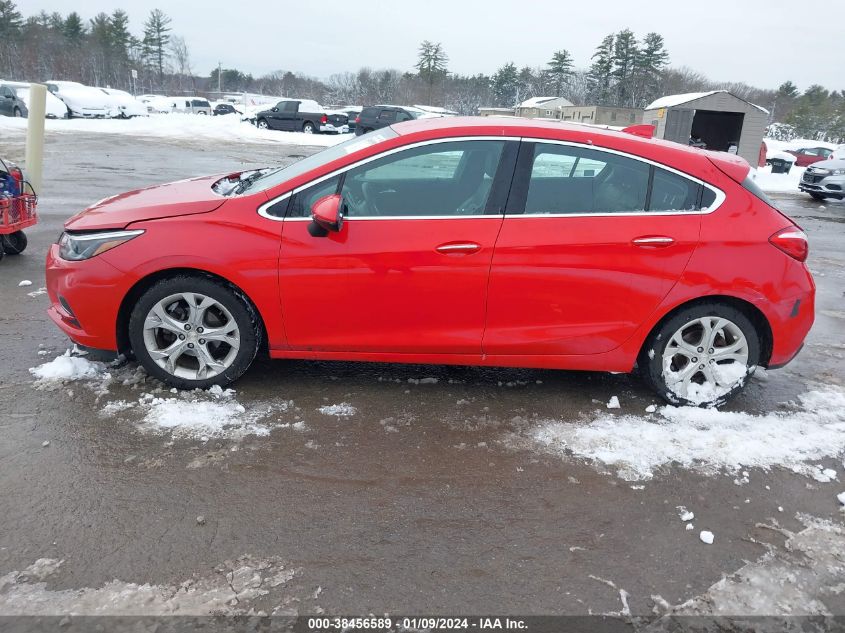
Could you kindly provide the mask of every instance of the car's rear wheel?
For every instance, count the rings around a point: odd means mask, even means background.
[[[760,361],[760,336],[751,320],[740,309],[721,303],[703,303],[683,309],[658,326],[644,345],[639,362],[646,383],[670,404],[711,407],[721,405],[740,391]]]
[[[16,255],[20,254],[26,249],[28,242],[26,235],[21,231],[17,231],[10,234],[0,236],[0,248],[5,254]]]
[[[303,133],[309,134],[313,134],[315,131],[315,126],[310,122],[305,122],[302,129]]]
[[[157,282],[142,295],[134,307],[129,322],[129,339],[135,356],[150,374],[168,384],[182,389],[207,388],[214,385],[226,385],[240,377],[249,367],[256,355],[262,336],[261,321],[248,300],[234,287],[210,278],[195,276],[179,276]]]
[[[269,129],[269,125],[267,121],[264,119],[258,119],[257,123],[256,121],[256,126],[260,129]]]

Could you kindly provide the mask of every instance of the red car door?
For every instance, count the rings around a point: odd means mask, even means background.
[[[480,357],[489,269],[496,237],[502,224],[506,187],[496,186],[500,181],[509,184],[516,156],[517,143],[501,140],[461,140],[446,142],[432,142],[394,152],[358,165],[294,194],[284,223],[280,254],[279,281],[286,336],[291,349],[380,353],[466,354]],[[311,205],[321,197],[337,192],[342,195],[345,218],[340,231],[320,236],[309,219]]]
[[[715,203],[716,192],[685,176],[621,154],[564,144],[524,141],[503,227],[495,249],[490,278],[488,321],[483,343],[484,354],[575,355],[607,352],[621,345],[655,309],[681,275],[699,239],[700,209]]]

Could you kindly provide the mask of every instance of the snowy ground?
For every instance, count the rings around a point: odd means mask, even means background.
[[[625,617],[730,614],[845,613],[845,512],[838,496],[845,491],[845,329],[843,325],[845,202],[822,205],[793,195],[778,200],[811,236],[811,265],[818,285],[817,322],[801,355],[783,370],[756,373],[743,394],[720,411],[667,407],[630,376],[545,371],[261,361],[231,389],[174,393],[125,360],[104,359],[72,349],[44,314],[43,255],[65,218],[91,201],[132,186],[285,159],[314,149],[232,143],[211,153],[206,139],[167,144],[130,136],[124,144],[81,132],[51,138],[42,222],[30,232],[31,252],[0,262],[0,329],[6,350],[0,368],[0,491],[0,614],[136,613],[140,603],[151,613],[315,613],[406,612],[616,613]]]
[[[220,116],[204,116],[180,113],[158,114],[125,120],[117,119],[95,119],[45,120],[46,134],[65,133],[112,134],[153,138],[185,139],[230,142],[234,141],[291,145],[330,146],[349,138],[350,134],[306,134],[299,132],[283,132],[271,130],[262,130],[234,115]],[[8,132],[26,130],[27,119],[0,116],[0,135]]]

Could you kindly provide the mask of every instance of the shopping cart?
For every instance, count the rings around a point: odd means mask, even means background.
[[[21,254],[27,246],[27,238],[22,229],[35,225],[37,221],[37,196],[29,183],[25,180],[22,170],[13,163],[0,159],[0,260],[6,254]]]

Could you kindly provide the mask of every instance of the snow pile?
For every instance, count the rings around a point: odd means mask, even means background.
[[[138,616],[180,615],[184,616],[237,615],[250,613],[252,601],[267,595],[280,592],[300,571],[287,567],[279,558],[259,559],[244,556],[217,566],[210,577],[192,577],[174,586],[166,585],[136,584],[115,579],[98,588],[48,590],[45,581],[58,571],[63,562],[55,559],[40,559],[21,572],[13,571],[0,577],[0,613],[6,616],[17,615],[63,616],[71,613],[78,616],[107,615]],[[274,596],[270,603],[280,604],[284,602],[280,596]]]
[[[319,407],[318,411],[325,415],[341,417],[349,417],[353,416],[357,413],[357,409],[349,403],[341,403],[339,404],[327,405]]]
[[[628,481],[651,479],[660,469],[674,464],[706,474],[721,472],[736,473],[743,467],[767,469],[778,466],[788,468],[797,473],[817,478],[819,468],[806,462],[842,454],[845,449],[845,391],[831,390],[810,392],[799,397],[801,407],[789,412],[774,412],[761,415],[687,407],[662,406],[653,416],[615,416],[604,412],[589,424],[555,421],[545,421],[530,431],[529,436],[541,449],[552,453],[586,458],[616,470],[619,476]]]
[[[174,113],[170,114],[158,114],[125,120],[119,119],[90,119],[46,120],[45,125],[48,133],[63,132],[105,134],[121,134],[145,137],[185,139],[203,139],[221,141],[244,141],[275,144],[312,146],[332,146],[350,137],[346,135],[324,135],[262,130],[233,116],[202,116],[191,114]],[[26,119],[0,116],[0,132],[15,130],[23,132],[26,128]]]
[[[733,574],[717,582],[702,595],[676,606],[669,606],[658,596],[653,596],[655,602],[667,608],[666,616],[729,616],[729,621],[721,620],[711,628],[704,625],[708,622],[699,618],[697,630],[769,630],[774,631],[805,630],[794,617],[804,615],[827,616],[837,612],[845,582],[845,530],[835,523],[801,515],[800,519],[807,527],[796,534],[777,526],[758,525],[784,534],[788,538],[782,550],[773,548],[756,562],[748,563]],[[766,622],[762,627],[760,621],[736,621],[740,616],[766,616]],[[653,624],[653,630],[675,630],[675,626],[663,627],[659,621]],[[780,621],[772,616],[785,616],[789,618]],[[816,630],[827,630],[823,624]]]
[[[38,384],[60,383],[69,381],[91,379],[100,379],[108,377],[104,363],[90,361],[83,357],[71,356],[71,350],[67,350],[65,354],[39,366],[28,370],[37,379]]]
[[[800,193],[798,185],[806,168],[793,166],[789,173],[772,174],[771,167],[767,166],[762,168],[752,169],[750,175],[755,182],[763,191],[771,193]]]

